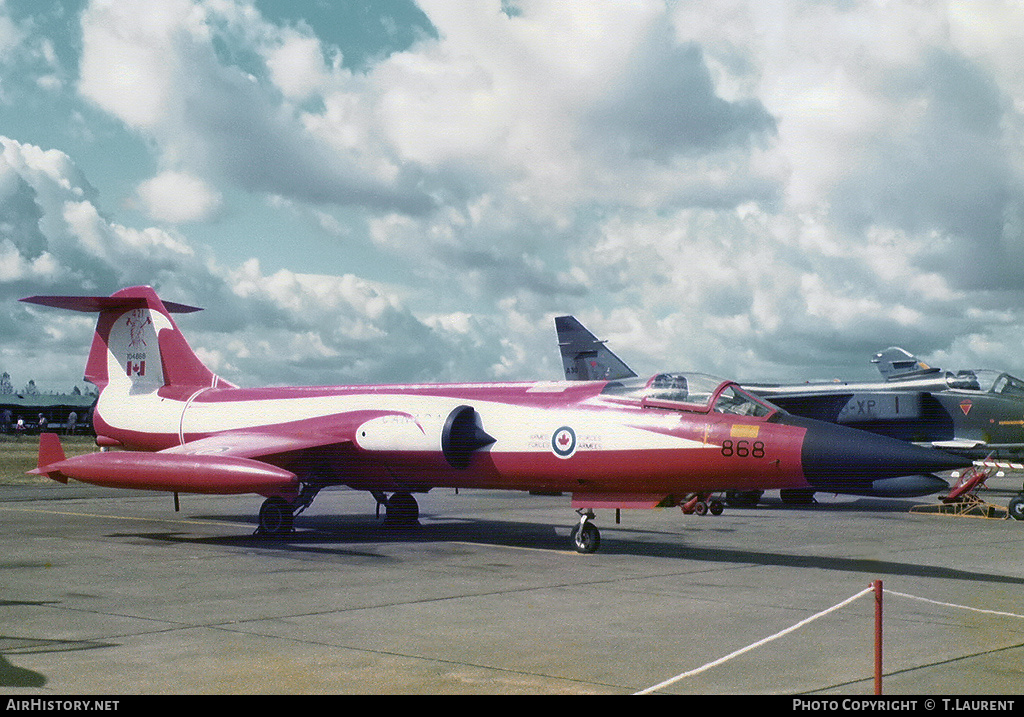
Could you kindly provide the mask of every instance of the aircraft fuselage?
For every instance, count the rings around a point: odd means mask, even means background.
[[[178,395],[171,389],[132,397],[108,388],[101,396],[93,420],[97,431],[107,443],[147,451],[170,449],[225,433],[255,431],[314,434],[322,438],[313,463],[307,450],[292,451],[263,459],[316,481],[397,490],[409,485],[576,491],[679,493],[757,487],[806,487],[801,451],[806,428],[757,418],[646,407],[601,395],[606,382],[536,382],[524,383],[389,385],[263,389],[209,388]],[[442,447],[446,422],[456,409],[470,405],[480,427],[494,442],[471,452],[467,465],[455,468],[446,458]]]

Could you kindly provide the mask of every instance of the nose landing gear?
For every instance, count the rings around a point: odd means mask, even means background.
[[[586,554],[595,552],[598,548],[600,544],[600,533],[596,526],[591,522],[595,516],[592,510],[588,509],[580,509],[576,511],[581,517],[579,523],[573,527],[570,536],[574,547],[577,552]]]

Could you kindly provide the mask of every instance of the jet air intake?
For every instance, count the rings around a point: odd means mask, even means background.
[[[441,438],[442,451],[446,460],[453,468],[464,469],[468,467],[473,452],[481,448],[494,443],[496,439],[489,435],[477,424],[476,411],[470,406],[463,405],[454,409],[449,415],[445,422]]]

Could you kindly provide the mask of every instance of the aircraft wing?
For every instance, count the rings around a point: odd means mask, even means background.
[[[944,440],[932,441],[926,444],[932,447],[955,452],[958,451],[967,451],[988,445],[982,440],[964,439],[952,439],[950,440]],[[1023,444],[1010,444],[999,446],[1006,448],[1019,447]]]
[[[962,439],[955,439],[944,441],[933,441],[924,445],[942,450],[949,453],[979,458],[991,458],[995,460],[1000,460],[1010,457],[1020,459],[1024,454],[1024,443],[1019,442],[1007,443],[989,443],[980,440]],[[1015,466],[1014,470],[1021,470]]]
[[[351,443],[353,437],[347,433],[303,434],[299,431],[285,430],[272,427],[228,431],[160,451],[164,454],[199,455],[218,455],[260,459],[266,457],[329,445]]]
[[[304,450],[354,443],[356,430],[367,421],[385,417],[398,417],[411,420],[411,415],[402,412],[375,410],[359,410],[311,420],[304,420],[258,427],[224,431],[208,437],[187,442],[159,452],[164,454],[217,455],[259,459]]]

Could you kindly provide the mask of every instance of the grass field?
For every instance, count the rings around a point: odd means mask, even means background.
[[[26,472],[36,467],[39,441],[39,436],[16,436],[0,435],[0,485],[25,485],[47,483],[51,480],[45,476],[29,475]],[[98,450],[93,436],[61,436],[61,442],[68,457]]]

